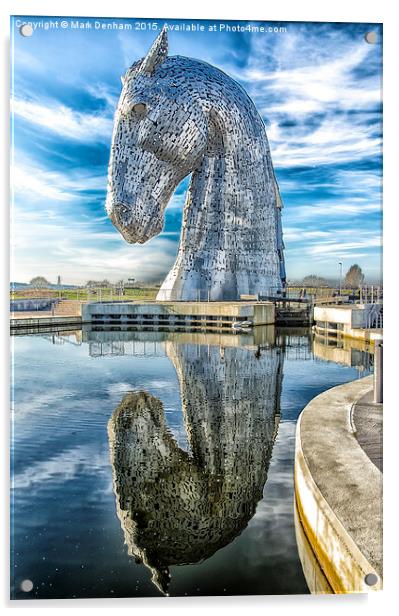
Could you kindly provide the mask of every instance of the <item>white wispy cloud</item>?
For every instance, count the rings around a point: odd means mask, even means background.
[[[332,193],[343,195],[345,199],[350,200],[355,195],[361,194],[381,199],[382,195],[382,174],[380,169],[348,170],[335,167],[329,171],[328,176],[324,178],[313,175],[307,178],[306,184],[302,181],[284,178],[279,181],[280,190],[285,191],[292,194],[306,190],[327,190]]]
[[[13,405],[14,420],[19,421],[25,421],[28,415],[32,413],[36,414],[42,411],[44,408],[56,405],[59,401],[59,397],[60,395],[58,391],[49,391],[41,393],[33,394],[30,391],[27,397],[19,395],[18,403]],[[75,393],[65,388],[62,393],[63,399],[66,399]]]
[[[92,97],[97,99],[104,100],[109,112],[113,114],[117,104],[120,92],[117,92],[115,88],[110,87],[109,84],[101,82],[86,84],[85,89]]]
[[[76,197],[66,190],[64,186],[59,181],[59,174],[49,171],[39,174],[32,174],[33,168],[27,169],[22,167],[14,166],[12,170],[12,182],[14,194],[23,194],[32,197],[38,196],[42,199],[47,199],[58,201],[68,201]]]
[[[291,27],[289,34],[279,37],[272,46],[260,38],[251,38],[251,50],[247,65],[239,70],[236,65],[228,65],[225,70],[239,80],[244,85],[255,102],[266,123],[274,162],[277,168],[338,163],[363,159],[381,153],[381,140],[375,133],[375,127],[363,113],[373,111],[381,101],[381,85],[379,71],[370,72],[366,71],[355,78],[352,72],[366,66],[374,49],[361,38],[352,40],[343,33],[326,33],[302,29],[294,32]],[[315,127],[314,115],[320,116],[321,120]],[[352,114],[361,110],[362,116],[357,118]]]
[[[353,118],[338,116],[326,118],[317,129],[309,131],[306,135],[298,136],[294,142],[286,137],[284,129],[274,122],[268,132],[272,147],[272,154],[276,167],[285,167],[304,166],[340,163],[372,157],[381,154],[381,139],[375,136],[375,129],[373,125],[355,124]]]
[[[360,240],[343,242],[330,241],[323,243],[319,243],[308,250],[311,255],[342,255],[349,252],[349,253],[353,254],[357,251],[381,246],[381,237],[375,236]]]
[[[108,117],[103,114],[93,114],[80,112],[72,109],[56,101],[37,101],[18,98],[14,98],[12,102],[13,113],[22,118],[29,123],[38,125],[42,128],[49,132],[71,140],[89,142],[102,142],[109,143],[112,135],[113,121],[112,117]]]
[[[61,483],[69,480],[73,480],[77,475],[82,473],[82,468],[86,474],[98,476],[99,473],[108,473],[109,463],[108,455],[101,455],[94,446],[79,446],[54,455],[45,460],[41,460],[29,466],[14,476],[11,485],[12,489],[32,488],[33,486],[42,485],[49,481]]]
[[[327,217],[343,221],[351,217],[357,217],[363,214],[380,212],[381,208],[380,202],[370,203],[365,199],[361,199],[357,202],[354,197],[352,201],[342,202],[324,201],[310,205],[292,206],[285,210],[285,219],[289,218],[297,221],[314,220],[315,224],[320,223]]]
[[[287,112],[298,114],[318,111],[327,112],[330,106],[348,110],[352,110],[371,106],[380,102],[381,95],[378,77],[369,78],[367,86],[364,79],[359,81],[355,85],[351,71],[364,62],[370,50],[369,46],[363,42],[348,53],[346,49],[342,50],[342,56],[329,62],[308,65],[304,57],[304,65],[294,69],[280,70],[270,73],[248,71],[248,78],[257,80],[270,82],[268,88],[280,93],[285,100],[274,107],[264,109],[265,113],[270,112],[282,113]],[[302,45],[300,40],[297,45]]]
[[[23,152],[16,151],[14,158],[19,162],[12,164],[11,175],[12,188],[14,197],[22,196],[30,199],[50,202],[55,201],[72,202],[82,198],[82,193],[85,193],[85,201],[91,200],[88,191],[106,191],[107,179],[102,168],[95,174],[92,168],[88,170],[73,169],[72,171],[53,171],[27,158]]]
[[[290,250],[297,252],[302,250],[309,255],[322,255],[331,252],[349,252],[353,250],[381,247],[382,241],[380,235],[373,229],[355,229],[352,225],[347,228],[336,228],[330,231],[311,230],[307,231],[300,227],[289,227],[285,229],[284,237],[287,241]],[[300,246],[294,245],[298,243],[302,244]]]
[[[332,236],[332,232],[315,230],[311,231],[307,231],[300,227],[284,227],[284,241],[290,243],[298,241],[302,243],[307,240],[317,240],[327,238]]]
[[[360,227],[355,223],[345,220],[342,227],[335,226],[327,231],[318,230],[311,218],[308,224],[312,224],[313,229],[307,229],[300,226],[285,227],[284,239],[286,246],[285,254],[287,263],[287,270],[292,273],[288,275],[300,278],[311,273],[334,278],[338,275],[337,261],[343,261],[345,272],[356,260],[361,260],[361,266],[368,275],[377,279],[381,276],[380,265],[382,244],[381,235],[378,230],[373,227],[369,229]]]

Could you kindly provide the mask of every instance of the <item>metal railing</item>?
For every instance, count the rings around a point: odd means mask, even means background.
[[[372,329],[383,328],[383,309],[382,304],[374,304],[371,308],[370,306],[366,319],[366,329]]]

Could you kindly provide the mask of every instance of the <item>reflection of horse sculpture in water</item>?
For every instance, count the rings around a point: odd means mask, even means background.
[[[276,432],[282,369],[282,359],[277,349],[269,349],[256,358],[254,352],[243,348],[225,348],[222,355],[220,348],[168,342],[167,349],[179,376],[184,417],[191,453],[181,450],[166,426],[162,402],[145,392],[133,392],[126,395],[110,419],[108,428],[117,508],[129,553],[151,570],[153,583],[165,594],[169,586],[171,565],[194,563],[209,557],[240,534],[254,514],[266,480],[268,465]]]
[[[162,231],[164,210],[179,182],[191,173],[191,181],[186,198],[180,243],[176,262],[162,285],[157,300],[192,300],[201,299],[222,300],[239,299],[240,294],[256,293],[267,295],[280,289],[285,280],[281,219],[281,202],[272,163],[264,124],[253,103],[241,86],[217,68],[200,61],[180,56],[167,57],[167,33],[163,30],[145,58],[133,64],[123,79],[123,88],[116,113],[109,169],[107,210],[112,221],[127,241],[143,243]]]

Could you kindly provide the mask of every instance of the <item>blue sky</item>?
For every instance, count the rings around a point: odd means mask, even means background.
[[[381,86],[382,36],[379,26],[360,24],[281,23],[286,32],[207,32],[208,25],[221,22],[203,22],[206,32],[169,31],[169,54],[194,57],[215,65],[237,80],[252,97],[265,123],[275,169],[284,204],[283,225],[288,280],[297,280],[310,273],[337,279],[339,260],[345,272],[352,263],[359,263],[369,281],[379,280],[381,265],[382,147],[381,143],[382,121]],[[55,282],[59,273],[65,283],[83,283],[90,279],[108,278],[113,281],[133,276],[136,280],[161,281],[175,261],[187,180],[181,183],[166,210],[164,232],[144,245],[128,245],[105,215],[106,179],[114,112],[121,88],[120,75],[148,50],[157,33],[149,30],[95,29],[95,23],[135,24],[137,20],[90,19],[91,29],[73,29],[69,18],[65,29],[60,26],[46,29],[42,26],[58,18],[17,18],[11,24],[13,63],[13,231],[12,280],[24,282],[40,274]],[[17,26],[23,21],[38,23],[32,37],[21,37]],[[363,34],[371,29],[380,33],[376,45],[366,44]],[[168,24],[192,24],[190,20],[166,20]],[[139,20],[142,24],[156,21],[160,30],[165,20]]]

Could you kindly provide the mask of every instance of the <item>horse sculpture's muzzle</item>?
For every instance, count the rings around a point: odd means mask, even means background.
[[[149,207],[148,204],[143,204],[139,201],[130,204],[124,203],[114,203],[107,207],[111,221],[128,243],[136,243],[143,244],[153,237],[157,235],[162,231],[163,223],[162,217],[154,214],[154,211],[159,210],[159,207]]]

